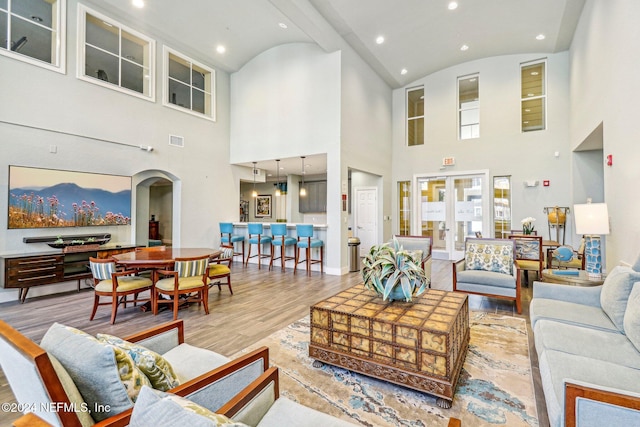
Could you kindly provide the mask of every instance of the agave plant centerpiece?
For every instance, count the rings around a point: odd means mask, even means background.
[[[412,297],[421,295],[430,284],[430,280],[426,276],[421,264],[422,252],[405,250],[395,238],[390,242],[373,246],[363,260],[362,274],[365,286],[369,289],[374,291],[385,300],[398,300],[411,301]]]

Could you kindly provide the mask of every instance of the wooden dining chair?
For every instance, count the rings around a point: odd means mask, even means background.
[[[202,304],[206,314],[209,314],[208,306],[209,272],[209,254],[204,256],[187,258],[175,258],[174,270],[155,270],[155,280],[154,293],[152,301],[154,315],[157,315],[159,304],[169,304],[173,306],[173,319],[177,321],[178,309],[181,303],[185,303],[198,302],[198,305]],[[162,299],[161,295],[167,296],[171,299]],[[187,297],[181,300],[181,296]]]
[[[223,245],[220,247],[222,254],[216,258],[211,258],[209,262],[209,270],[208,275],[210,282],[210,287],[217,285],[220,292],[221,290],[221,285],[227,285],[231,294],[233,294],[231,283],[231,270],[230,268],[233,261],[234,249],[232,245]],[[221,283],[221,279],[226,279],[226,283]]]
[[[94,281],[94,303],[90,319],[93,320],[99,305],[111,305],[111,324],[115,323],[118,305],[122,304],[125,309],[128,302],[132,302],[135,307],[138,302],[148,301],[153,299],[153,292],[150,292],[150,298],[139,299],[139,294],[147,290],[151,291],[153,284],[151,279],[137,275],[138,270],[132,270],[116,271],[116,260],[112,258],[104,259],[89,257],[90,267]],[[107,298],[108,302],[100,302],[101,297]],[[133,299],[129,300],[128,295],[133,295]]]

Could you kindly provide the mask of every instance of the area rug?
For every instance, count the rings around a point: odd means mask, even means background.
[[[470,318],[470,339],[469,348],[451,408],[443,409],[436,406],[436,397],[326,364],[319,369],[312,366],[314,360],[308,357],[309,331],[309,316],[301,319],[276,332],[234,356],[264,345],[270,348],[270,364],[279,368],[280,388],[281,395],[305,405],[359,425],[368,426],[446,426],[450,417],[461,418],[463,426],[488,426],[505,425],[510,427],[538,425],[530,363],[526,323],[525,319],[482,312],[472,312]]]

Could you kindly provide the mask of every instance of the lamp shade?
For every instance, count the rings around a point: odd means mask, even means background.
[[[589,203],[585,204],[578,204],[574,205],[574,214],[576,230],[576,234],[581,235],[605,235],[609,234],[609,220],[608,211],[606,203]]]

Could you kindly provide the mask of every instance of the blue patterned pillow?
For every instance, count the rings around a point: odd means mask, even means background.
[[[468,270],[476,270],[491,271],[511,275],[513,271],[513,246],[511,245],[468,243],[466,248],[465,261],[465,268]]]

